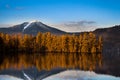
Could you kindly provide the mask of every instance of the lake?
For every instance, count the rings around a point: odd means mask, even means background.
[[[99,74],[104,74],[108,75],[119,76],[120,78],[120,68],[119,70],[120,65],[119,63],[120,61],[119,56],[114,56],[112,55],[106,56],[106,54],[98,53],[80,53],[20,53],[16,55],[15,54],[13,55],[5,56],[1,64],[0,63],[0,68],[1,70],[0,72],[1,76],[3,74],[14,75],[15,71],[16,73],[17,71],[21,74],[17,75],[14,76],[17,76],[22,77],[23,72],[21,71],[28,70],[27,72],[29,72],[28,74],[36,73],[36,75],[34,75],[34,77],[39,76],[38,73],[41,73],[42,70],[44,73],[45,74],[44,76],[46,77],[51,75],[56,74],[63,71],[68,70],[86,71],[95,72]],[[50,73],[49,75],[45,76],[47,74]],[[34,66],[35,70],[33,68]],[[44,72],[43,70],[44,70],[46,71]],[[13,74],[10,73],[13,72]]]

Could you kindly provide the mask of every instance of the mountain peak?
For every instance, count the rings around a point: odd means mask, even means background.
[[[25,26],[24,25],[23,31],[23,33],[25,29],[29,27],[30,27],[31,24],[37,23],[41,23],[41,22],[37,20],[33,20],[26,23],[28,24]]]
[[[37,20],[33,20],[28,22],[30,23],[41,22]]]

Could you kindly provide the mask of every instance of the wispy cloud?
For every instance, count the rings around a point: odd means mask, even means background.
[[[78,32],[87,31],[91,31],[95,29],[96,29],[97,26],[95,25],[98,24],[94,21],[88,21],[82,20],[84,21],[73,21],[65,22],[57,24],[53,24],[50,26],[55,26],[53,27],[58,28],[65,31],[70,32]]]
[[[69,22],[65,22],[61,24],[68,27],[89,27],[97,22],[91,21],[82,21],[74,22],[76,21],[71,21]]]
[[[5,8],[10,9],[21,10],[23,10],[25,8],[21,6],[11,7],[8,3],[7,5],[6,3]]]
[[[23,10],[25,8],[23,7],[17,7],[14,9],[19,10]]]
[[[13,26],[12,24],[0,24],[0,28],[3,28]]]
[[[8,10],[10,7],[10,5],[6,4],[5,6]]]

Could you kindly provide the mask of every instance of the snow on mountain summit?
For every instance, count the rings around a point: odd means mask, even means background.
[[[24,30],[28,28],[28,27],[32,27],[34,25],[41,26],[39,27],[44,28],[48,30],[50,28],[46,27],[46,25],[39,21],[35,20],[32,21],[26,23],[28,24],[24,26],[23,31],[24,33]]]
[[[35,20],[34,20],[29,22],[28,23],[23,29],[23,32],[26,28],[30,27],[31,24],[39,21]]]

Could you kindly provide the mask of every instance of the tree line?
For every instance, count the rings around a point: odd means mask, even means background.
[[[102,52],[102,38],[100,35],[97,39],[96,35],[91,32],[87,33],[85,33],[78,35],[73,35],[75,34],[71,35],[67,34],[63,35],[54,35],[49,32],[45,33],[40,33],[40,32],[35,36],[30,35],[24,34],[26,35],[18,34],[14,34],[12,35],[0,33],[0,51],[1,53],[12,52],[77,52],[84,53],[82,52],[91,53],[95,53]]]

